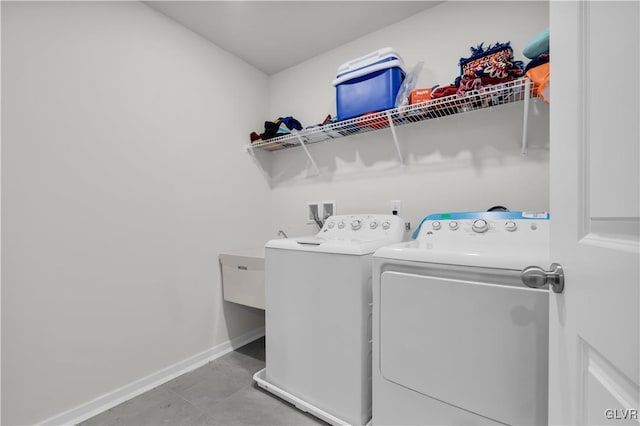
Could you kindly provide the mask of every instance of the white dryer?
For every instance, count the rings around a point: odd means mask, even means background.
[[[379,247],[403,241],[404,224],[400,217],[391,215],[337,215],[328,219],[319,233],[312,237],[271,240],[267,243],[265,252],[266,342],[266,368],[255,374],[254,378],[261,387],[291,402],[299,408],[335,425],[364,425],[371,419],[371,377],[372,255]]]
[[[535,212],[467,212],[429,215],[414,234],[415,241],[385,247],[375,251],[373,269],[373,425],[458,425],[485,424],[538,425],[547,423],[548,321],[548,288],[528,288],[521,281],[520,272],[529,265],[549,264],[549,214]]]

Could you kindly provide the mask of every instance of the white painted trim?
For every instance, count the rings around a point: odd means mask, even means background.
[[[1,224],[2,222],[1,217],[2,208],[1,210],[1,189],[0,192],[0,240],[2,235]],[[0,136],[2,133],[2,108],[0,104]],[[1,395],[2,393],[0,389],[0,424],[2,417],[2,400]],[[0,58],[0,82],[2,75],[2,62]],[[2,187],[1,183],[1,154],[0,157],[0,188]],[[1,307],[1,287],[2,289],[1,277],[0,279],[0,305]],[[1,358],[1,348],[2,344],[0,339],[0,365],[2,365]],[[2,15],[1,11],[2,9],[0,6],[0,23],[2,20]],[[2,379],[1,368],[0,371],[0,383],[2,383]],[[1,271],[1,261],[0,264],[0,277],[2,276]],[[1,40],[2,38],[0,34],[0,46],[2,45]],[[2,146],[1,136],[0,138],[0,147]],[[0,99],[2,99],[1,94],[1,86],[0,89]],[[0,250],[0,259],[2,258],[1,249]],[[2,317],[0,308],[0,318]],[[1,319],[0,321],[0,330],[1,328]],[[0,149],[0,154],[2,150]]]
[[[260,327],[245,334],[217,345],[133,382],[105,394],[69,410],[49,418],[37,424],[40,425],[75,425],[154,388],[179,376],[202,366],[244,345],[265,335],[265,327]]]

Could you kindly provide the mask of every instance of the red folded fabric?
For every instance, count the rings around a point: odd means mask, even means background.
[[[452,95],[457,93],[458,89],[455,85],[451,84],[451,85],[439,87],[433,90],[431,95],[432,99],[435,99],[443,97]]]
[[[514,80],[512,76],[501,78],[486,77],[466,78],[464,77],[460,79],[460,84],[457,92],[459,96],[464,96],[465,92],[472,90],[478,90],[482,87],[506,82]]]

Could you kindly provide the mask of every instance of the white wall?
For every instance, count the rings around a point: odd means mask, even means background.
[[[10,3],[2,1],[2,425],[29,424],[44,420],[264,324],[262,312],[222,301],[217,255],[220,251],[260,245],[275,233],[270,229],[270,189],[260,170],[243,150],[251,126],[262,123],[267,112],[268,77],[139,2]]]
[[[415,226],[426,214],[447,211],[484,210],[494,205],[505,205],[512,210],[549,209],[548,188],[548,106],[536,100],[531,105],[529,135],[532,146],[528,157],[520,156],[523,103],[398,128],[400,143],[407,166],[399,168],[390,132],[386,130],[315,144],[309,147],[323,175],[315,178],[301,147],[271,153],[273,229],[283,228],[291,235],[317,232],[315,225],[305,225],[306,201],[337,200],[337,213],[389,213],[389,200],[402,200],[401,215]],[[393,47],[399,52],[410,71],[419,60],[425,62],[417,87],[451,84],[459,74],[458,59],[470,56],[470,46],[511,41],[516,59],[526,60],[521,53],[527,41],[548,25],[548,2],[454,2],[444,3],[270,77],[270,117],[293,115],[306,126],[318,123],[329,113],[335,117],[335,90],[331,84],[339,64],[383,47]]]

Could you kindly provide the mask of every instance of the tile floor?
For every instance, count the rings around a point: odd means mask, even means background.
[[[239,425],[296,425],[327,425],[324,422],[298,410],[292,405],[257,387],[252,378],[253,374],[265,366],[264,337],[244,346],[193,371],[185,374],[94,417],[77,426],[91,426],[98,425],[149,426],[166,425],[170,426]]]

